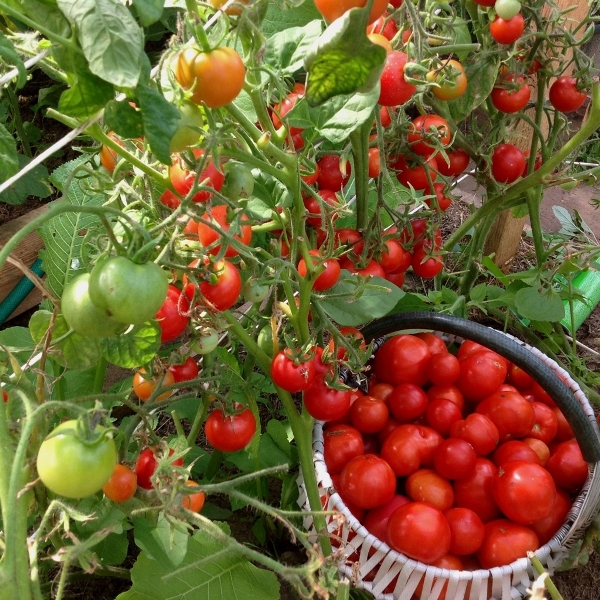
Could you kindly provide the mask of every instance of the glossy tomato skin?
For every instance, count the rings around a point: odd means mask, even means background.
[[[183,363],[171,365],[169,368],[174,377],[175,382],[178,383],[186,381],[190,381],[197,378],[199,373],[199,369],[197,361],[189,355]]]
[[[409,476],[405,483],[405,489],[408,496],[415,502],[424,502],[431,505],[444,512],[452,507],[454,500],[454,494],[452,486],[448,480],[432,469],[423,468],[417,471]]]
[[[435,139],[442,147],[446,146],[450,143],[452,135],[449,123],[443,118],[438,115],[432,114],[418,116],[411,122],[407,137],[407,141],[410,146],[412,151],[423,156],[430,156],[436,148]]]
[[[319,168],[317,182],[319,189],[328,190],[334,192],[338,192],[342,189],[349,179],[351,172],[351,166],[349,162],[345,162],[345,170],[343,173],[340,167],[340,157],[337,155],[324,155],[317,163]]]
[[[499,508],[493,497],[492,490],[494,478],[498,469],[491,461],[478,456],[473,472],[468,476],[454,482],[455,502],[455,507],[461,507],[468,508],[475,512],[484,523],[490,521],[499,517],[501,513]]]
[[[349,414],[352,424],[360,431],[367,434],[376,433],[385,427],[389,418],[389,410],[387,405],[383,400],[366,395],[358,398],[353,402],[349,410]]]
[[[476,408],[476,412],[483,414],[492,420],[498,429],[501,441],[523,437],[527,436],[533,427],[535,420],[535,414],[532,405],[517,392],[496,392],[481,402]]]
[[[349,10],[353,8],[366,6],[366,0],[316,0],[315,5],[325,20],[329,23],[339,18]],[[372,23],[382,16],[387,7],[387,0],[376,0],[369,15],[368,24]]]
[[[309,387],[304,391],[304,405],[308,413],[316,419],[324,421],[334,421],[345,416],[350,407],[352,395],[350,391],[332,389],[324,382],[322,378],[317,377]]]
[[[460,375],[460,362],[455,356],[447,352],[443,352],[432,355],[428,362],[426,370],[429,382],[435,385],[444,386],[453,385]]]
[[[318,250],[309,250],[310,255],[314,257],[312,260],[313,264],[318,265],[324,269],[322,271],[313,282],[313,289],[316,291],[324,291],[331,288],[336,284],[340,277],[341,269],[339,262],[334,258],[323,258]],[[305,259],[301,259],[298,265],[298,272],[301,277],[306,277],[308,272]]]
[[[535,532],[539,539],[541,545],[546,544],[558,531],[565,521],[568,513],[572,506],[572,502],[568,494],[563,490],[557,489],[555,500],[552,510],[549,516],[530,525],[531,529]]]
[[[494,149],[491,160],[492,164],[491,171],[494,178],[497,182],[508,184],[512,183],[522,176],[523,171],[526,166],[525,156],[521,150],[512,144],[500,144]]]
[[[588,465],[584,460],[579,445],[576,440],[570,440],[561,443],[554,449],[546,465],[547,469],[555,481],[557,486],[569,492],[574,492],[580,490],[588,476]]]
[[[577,78],[566,76],[561,76],[551,86],[549,92],[549,100],[553,107],[557,110],[565,113],[572,112],[579,109],[585,102],[588,96],[577,88]]]
[[[464,440],[457,438],[448,438],[441,442],[434,455],[434,468],[440,475],[447,479],[461,479],[470,475],[474,470],[477,457],[475,450],[469,443]]]
[[[506,519],[498,519],[485,524],[485,535],[482,545],[477,553],[480,564],[485,569],[507,565],[518,559],[526,556],[528,551],[536,551],[540,546],[538,537],[532,529],[524,525],[518,524]]]
[[[78,421],[69,420],[58,425],[42,443],[38,452],[36,465],[38,474],[43,484],[50,490],[56,494],[72,499],[84,498],[100,491],[112,475],[117,459],[116,446],[111,434],[105,433],[105,428],[97,425],[92,433],[99,438],[95,441],[85,441],[78,433]]]
[[[209,160],[204,169],[197,175],[195,171],[185,169],[182,165],[181,161],[175,161],[171,166],[169,170],[169,175],[171,183],[178,195],[174,194],[171,190],[167,189],[160,197],[161,203],[171,209],[176,209],[181,203],[180,197],[185,198],[190,192],[194,186],[197,180],[198,185],[206,186],[216,191],[220,191],[224,185],[225,175],[221,168],[216,165],[213,160]],[[208,201],[213,195],[211,191],[207,190],[199,190],[192,196],[191,201],[197,203],[203,203]],[[194,151],[199,157],[203,151]]]
[[[535,421],[533,428],[526,436],[539,439],[545,443],[550,444],[554,440],[558,432],[558,420],[556,414],[550,407],[543,403],[534,401],[532,404],[532,408],[534,409]]]
[[[374,360],[374,372],[378,381],[389,383],[395,386],[405,383],[411,383],[418,386],[423,386],[427,382],[426,366],[431,354],[428,345],[417,337],[409,335],[398,335],[387,340],[376,353]]]
[[[473,554],[479,550],[483,541],[485,533],[485,527],[478,515],[469,509],[456,507],[448,510],[444,514],[449,524],[451,531],[451,541],[450,552],[455,555],[459,556]]]
[[[482,414],[472,413],[463,420],[453,423],[450,429],[450,435],[464,440],[470,443],[475,450],[478,456],[485,456],[492,452],[498,446],[500,435],[498,429],[492,420],[488,417]]]
[[[466,399],[475,402],[479,402],[496,391],[506,378],[507,372],[506,362],[497,354],[488,350],[474,352],[459,358],[460,373],[456,381],[456,385]]]
[[[330,474],[336,474],[341,472],[343,468],[351,459],[364,453],[364,443],[361,433],[355,428],[349,425],[333,425],[325,430],[323,434],[324,442],[324,461]]]
[[[173,385],[175,382],[174,374],[168,369],[163,375],[159,375],[153,378],[149,376],[144,375],[145,369],[141,368],[134,374],[133,383],[133,391],[138,398],[144,403],[154,394],[157,387],[163,388]],[[168,398],[173,394],[173,390],[168,390],[158,396],[155,401],[159,402]]]
[[[196,492],[198,493],[187,494],[183,495],[181,501],[181,506],[184,508],[196,513],[200,512],[204,505],[205,499],[205,494],[202,492]],[[189,479],[186,483],[186,487],[197,487],[197,483]]]
[[[390,516],[387,528],[387,539],[391,547],[397,551],[426,564],[430,564],[438,560],[448,553],[451,543],[451,534],[449,525],[442,512],[428,504],[420,502],[414,502],[400,507]]]
[[[414,249],[411,264],[414,274],[422,278],[429,279],[436,277],[443,269],[444,263],[442,256],[432,251],[427,244],[419,243]]]
[[[183,293],[175,286],[169,284],[166,298],[162,306],[155,315],[161,329],[161,342],[164,343],[172,341],[180,336],[186,329],[190,321],[189,310],[189,302]]]
[[[145,448],[140,454],[136,462],[135,470],[138,485],[144,489],[151,490],[153,486],[151,479],[155,472],[158,465],[158,461],[152,448]],[[170,463],[172,466],[179,467],[183,467],[183,459],[179,458]],[[173,449],[169,449],[169,456],[174,453]]]
[[[183,278],[183,290],[189,301],[203,299],[212,311],[217,312],[229,309],[238,301],[242,288],[242,278],[237,268],[225,258],[207,266],[207,279],[200,279],[199,287],[189,281],[186,274]],[[189,268],[198,268],[200,260],[196,259],[190,263]]]
[[[421,465],[421,453],[419,444],[416,438],[417,426],[413,424],[401,424],[392,430],[387,436],[381,447],[381,456],[386,460],[393,470],[396,475],[400,477],[409,475],[419,469]]]
[[[213,410],[205,422],[204,429],[207,440],[214,448],[223,452],[234,452],[242,449],[248,445],[254,436],[257,427],[256,420],[251,410],[247,408],[231,415],[225,415],[221,409],[217,409]]]
[[[221,239],[221,234],[207,223],[212,223],[227,233],[230,228],[230,223],[228,222],[229,212],[227,205],[216,205],[204,214],[197,224],[197,232],[200,243],[206,248],[210,247],[209,253],[213,255],[219,254],[221,248],[221,244],[213,245]],[[251,226],[247,224],[248,220],[248,216],[242,215],[240,219],[239,233],[233,235],[234,239],[247,246],[251,244],[252,232]],[[238,255],[239,251],[228,243],[224,256],[230,258]]]
[[[403,186],[408,188],[412,187],[416,190],[425,190],[431,188],[430,179],[432,183],[437,177],[437,159],[434,157],[428,158],[421,163],[410,163],[404,155],[398,155],[389,166],[397,171],[396,176],[398,180]]]
[[[276,385],[289,392],[294,393],[306,390],[311,384],[315,378],[315,366],[313,360],[301,360],[295,359],[292,353],[288,348],[279,352],[274,358],[272,362],[270,371],[273,381]]]
[[[449,177],[456,177],[462,174],[466,169],[470,161],[470,158],[467,152],[461,149],[456,149],[447,152],[448,162],[446,162],[446,159],[441,155],[436,158],[437,162],[438,170],[442,175]]]
[[[410,503],[410,499],[397,493],[388,503],[367,512],[363,521],[363,524],[370,533],[382,541],[386,541],[387,524],[392,513],[401,506]]]
[[[511,19],[505,20],[499,17],[490,23],[490,34],[498,43],[505,44],[511,44],[517,41],[523,33],[525,29],[525,22],[523,16],[519,13]]]
[[[428,399],[426,394],[420,386],[409,383],[404,383],[395,387],[389,395],[386,401],[392,416],[400,423],[409,423],[414,421],[426,413],[428,405]]]
[[[116,464],[112,474],[102,489],[106,497],[113,501],[118,503],[125,502],[132,498],[137,489],[137,477],[135,473],[125,465],[120,464]]]
[[[343,468],[340,477],[340,492],[359,508],[372,509],[386,504],[391,501],[395,494],[396,488],[396,476],[385,460],[373,454],[363,454],[350,460]]]
[[[429,82],[438,84],[432,87],[432,92],[435,97],[440,100],[447,101],[453,100],[463,95],[467,88],[468,83],[466,74],[463,66],[458,60],[443,60],[443,66],[439,69],[435,69],[428,72],[426,77]]]
[[[460,407],[452,401],[444,398],[438,398],[428,403],[425,415],[427,425],[437,431],[444,436],[448,436],[453,424],[461,420],[463,416]]]
[[[225,106],[234,100],[240,92],[244,84],[245,78],[245,67],[238,53],[233,48],[222,46],[208,52],[204,52],[194,47],[187,47],[177,55],[175,65],[175,78],[184,89],[193,89],[191,100],[197,104],[204,103],[210,108],[217,108]]]
[[[406,53],[398,51],[392,51],[387,54],[386,61],[380,80],[381,89],[378,103],[382,106],[387,106],[392,107],[402,105],[412,97],[416,90],[416,86],[407,83],[404,77],[404,68],[408,58]]]
[[[501,112],[512,114],[518,112],[524,108],[529,101],[531,94],[531,90],[524,77],[516,77],[511,74],[506,77],[501,83],[502,85],[494,87],[491,93],[490,97],[495,108]]]
[[[503,464],[495,475],[492,488],[494,499],[506,517],[517,523],[528,525],[545,518],[550,515],[554,504],[556,492],[556,486],[549,472],[540,465],[525,461],[513,460]]]
[[[527,444],[520,440],[509,440],[498,446],[493,455],[493,461],[499,468],[505,463],[512,461],[527,461],[541,466],[541,460],[538,454]]]
[[[448,351],[447,347],[442,338],[434,334],[428,332],[416,333],[415,336],[425,342],[429,349],[431,354],[442,353],[447,353]]]

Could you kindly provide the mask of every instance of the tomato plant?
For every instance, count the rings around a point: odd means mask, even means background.
[[[242,449],[248,445],[254,436],[256,431],[257,425],[255,417],[250,409],[246,408],[237,411],[232,414],[226,414],[220,409],[216,409],[211,412],[206,421],[204,429],[207,440],[214,448],[223,452],[235,452]]]
[[[567,113],[572,112],[578,109],[583,105],[588,95],[579,90],[577,86],[578,82],[576,78],[564,76],[559,78],[550,86],[549,93],[549,100],[553,107],[558,111]]]

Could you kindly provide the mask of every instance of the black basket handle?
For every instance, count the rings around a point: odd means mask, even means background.
[[[502,355],[532,376],[544,389],[560,408],[573,430],[581,448],[583,458],[589,463],[600,462],[600,440],[588,416],[571,391],[552,369],[522,345],[495,330],[475,322],[449,315],[432,312],[404,312],[387,316],[372,322],[363,328],[362,332],[367,342],[386,335],[408,329],[429,329],[459,336],[479,343]]]

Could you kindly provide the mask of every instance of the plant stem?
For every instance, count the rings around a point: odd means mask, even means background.
[[[92,393],[99,394],[103,391],[103,387],[107,368],[107,363],[106,359],[102,356],[97,364],[95,374]]]
[[[528,553],[528,555],[534,568],[539,575],[546,573],[548,575],[544,581],[546,588],[550,595],[553,600],[564,600],[562,596],[556,587],[554,583],[550,577],[546,572],[543,566],[537,557],[532,553]]]
[[[542,198],[542,186],[537,186],[526,191],[526,196],[528,209],[537,262],[540,267],[543,265],[546,259],[540,213],[540,209]]]
[[[23,125],[23,123],[20,112],[17,99],[11,86],[6,86],[5,91],[9,99],[12,111],[13,122],[18,136],[23,148],[23,152],[27,157],[32,158],[32,151],[26,134]]]
[[[369,201],[368,194],[369,190],[368,185],[368,141],[371,128],[371,120],[367,120],[363,125],[353,131],[349,136],[352,146],[352,150],[354,158],[354,165],[356,200],[357,229],[361,234],[367,229],[369,220],[368,207]]]

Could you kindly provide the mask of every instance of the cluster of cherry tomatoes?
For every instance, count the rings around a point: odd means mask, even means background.
[[[368,393],[349,392],[348,407],[331,417],[324,416],[324,459],[336,489],[348,508],[366,529],[398,552],[424,563],[454,570],[486,569],[508,564],[547,543],[564,522],[574,497],[587,479],[588,468],[572,430],[564,416],[547,393],[527,373],[498,354],[474,342],[466,341],[452,355],[441,338],[429,333],[390,337],[375,354]]]

